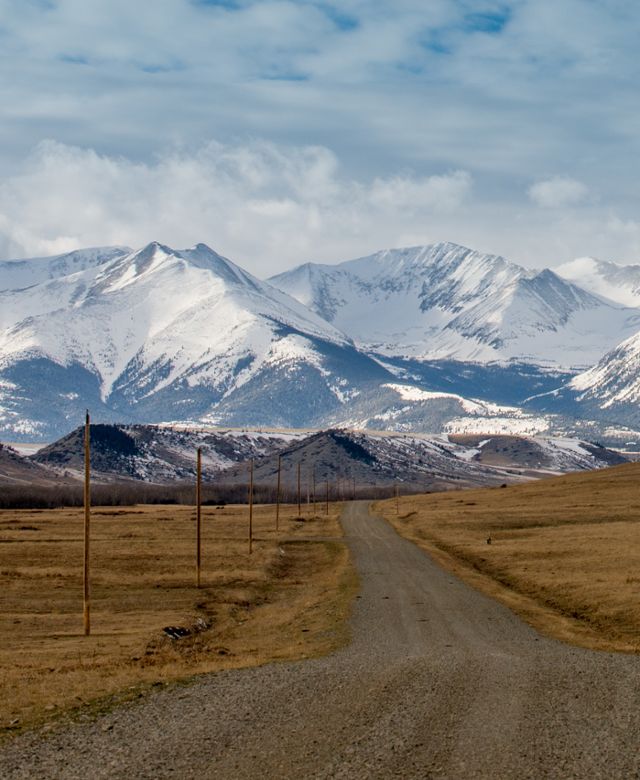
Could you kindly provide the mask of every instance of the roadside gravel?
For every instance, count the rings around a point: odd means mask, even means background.
[[[209,675],[189,687],[163,689],[97,720],[46,733],[36,732],[20,736],[0,749],[0,778],[416,778],[639,778],[640,770],[640,667],[638,657],[598,653],[572,648],[539,636],[507,609],[476,592],[439,568],[413,544],[402,539],[382,520],[369,516],[366,504],[348,505],[342,522],[363,584],[352,615],[353,642],[346,648],[326,658]]]

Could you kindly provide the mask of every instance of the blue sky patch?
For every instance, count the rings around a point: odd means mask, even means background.
[[[284,72],[280,73],[277,72],[273,73],[267,73],[262,75],[262,79],[269,81],[279,81],[300,82],[304,82],[309,80],[308,76],[304,74],[292,72]]]
[[[139,69],[150,74],[161,74],[184,70],[185,66],[184,63],[176,62],[174,63],[146,63],[138,65]]]
[[[502,10],[492,13],[474,13],[468,14],[465,18],[465,28],[471,31],[483,32],[490,34],[497,34],[501,33],[511,18],[511,12],[507,7]]]
[[[344,12],[337,7],[329,4],[322,4],[320,7],[327,17],[335,24],[337,28],[343,31],[350,31],[359,27],[359,23],[357,18]]]
[[[76,54],[61,54],[59,57],[60,61],[71,64],[84,65],[89,65],[89,59],[84,56]]]
[[[196,6],[218,7],[230,10],[236,10],[240,8],[242,4],[237,0],[190,0],[191,3]]]

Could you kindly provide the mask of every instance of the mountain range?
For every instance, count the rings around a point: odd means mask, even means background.
[[[51,440],[73,429],[89,407],[95,421],[133,423],[177,422],[293,428],[345,426],[410,432],[560,434],[622,442],[640,437],[635,402],[640,392],[640,266],[621,266],[583,257],[554,270],[531,271],[507,260],[448,243],[386,251],[333,266],[309,263],[263,282],[203,244],[179,251],[153,241],[139,251],[120,246],[79,250],[61,256],[0,262],[0,436],[6,440]]]
[[[333,266],[308,264],[273,278],[269,281],[351,336],[367,351],[386,356],[413,357],[421,360],[454,359],[479,362],[514,361],[571,369],[584,369],[594,364],[608,349],[640,329],[640,295],[634,306],[604,297],[549,270],[529,271],[505,259],[446,243],[422,247],[386,251]]]

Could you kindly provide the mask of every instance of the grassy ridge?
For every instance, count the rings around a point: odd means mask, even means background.
[[[633,463],[595,472],[584,472],[516,486],[400,498],[398,514],[394,501],[378,502],[374,508],[392,523],[399,533],[417,543],[448,568],[478,588],[503,601],[544,634],[590,648],[640,652],[640,464]]]

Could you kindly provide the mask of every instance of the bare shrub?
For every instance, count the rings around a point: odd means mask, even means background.
[[[129,506],[137,504],[165,504],[190,505],[195,502],[195,485],[183,482],[160,485],[129,481],[91,485],[92,505],[99,506]],[[0,509],[52,509],[66,507],[79,507],[83,505],[83,494],[82,485],[67,484],[56,485],[13,485],[3,486],[0,496]],[[247,504],[248,490],[245,484],[205,484],[202,489],[202,502],[206,505]],[[357,500],[380,500],[394,495],[393,485],[381,486],[356,486],[355,496]],[[262,504],[272,504],[276,502],[275,484],[255,484],[254,489],[254,502]],[[281,493],[281,503],[297,503],[296,491],[284,489]],[[351,500],[354,496],[351,490],[339,495],[331,487],[329,500]],[[316,504],[322,504],[326,498],[326,492],[319,485],[316,495]]]

